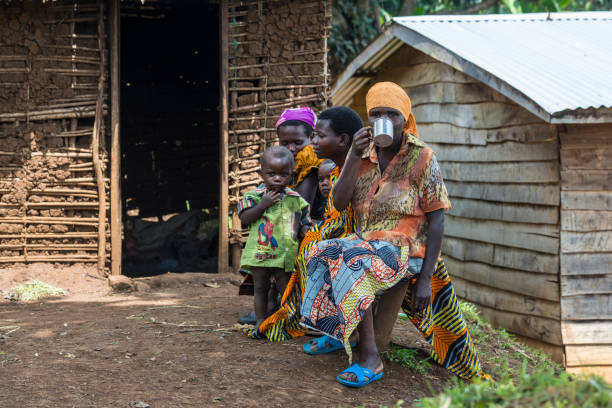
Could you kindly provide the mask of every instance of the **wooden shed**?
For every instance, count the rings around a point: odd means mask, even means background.
[[[420,136],[437,152],[454,208],[447,214],[443,252],[459,296],[476,304],[487,318],[546,351],[572,371],[593,372],[612,380],[612,76],[612,43],[603,39],[612,38],[612,12],[509,15],[400,17],[347,67],[332,87],[333,104],[350,106],[365,117],[365,92],[374,82],[393,81],[404,87],[411,98]]]
[[[218,213],[219,234],[214,246],[220,272],[228,269],[230,239],[238,249],[242,238],[239,222],[229,223],[231,208],[242,192],[258,183],[258,156],[264,148],[275,141],[274,120],[284,108],[307,105],[319,111],[328,101],[327,39],[330,31],[331,1],[288,2],[277,0],[55,0],[22,2],[0,1],[0,265],[37,262],[96,263],[100,273],[121,274],[127,218],[165,220],[172,214],[212,209]]]

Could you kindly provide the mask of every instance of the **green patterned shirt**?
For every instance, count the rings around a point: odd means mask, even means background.
[[[282,268],[287,272],[292,272],[294,268],[294,263],[299,247],[299,239],[298,235],[302,226],[312,224],[309,214],[310,210],[307,202],[296,192],[286,187],[280,201],[267,208],[260,219],[251,224],[248,238],[241,259],[241,267],[248,270],[252,267]],[[239,213],[258,204],[266,191],[266,187],[262,184],[256,189],[247,192],[238,204]]]

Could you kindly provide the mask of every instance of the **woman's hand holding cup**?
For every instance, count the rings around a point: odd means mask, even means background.
[[[367,126],[361,129],[356,132],[353,138],[352,149],[352,154],[360,158],[361,158],[366,148],[368,148],[372,139],[372,127]]]

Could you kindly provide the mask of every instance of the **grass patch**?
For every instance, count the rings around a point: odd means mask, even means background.
[[[52,296],[63,296],[67,294],[63,289],[55,287],[39,280],[30,280],[24,283],[14,286],[9,293],[9,299],[14,300],[25,301],[36,300]]]
[[[391,347],[382,353],[390,362],[397,363],[408,368],[416,374],[424,374],[431,368],[430,357],[421,360],[417,355],[419,351],[418,349],[409,349],[394,345],[392,345]]]
[[[548,355],[539,350],[533,349],[517,341],[514,336],[503,329],[494,328],[488,321],[482,319],[476,306],[468,302],[460,301],[460,307],[479,355],[481,361],[495,379],[504,378],[509,372],[511,376],[519,376],[525,361],[527,373],[540,369],[549,368],[558,373],[563,371],[562,367],[550,359]]]
[[[581,407],[589,408],[608,407],[612,406],[612,388],[602,379],[594,376],[588,377],[576,377],[564,372],[558,373],[551,368],[538,368],[531,373],[526,372],[526,363],[520,375],[516,378],[507,377],[496,383],[478,381],[467,385],[458,381],[442,393],[434,397],[421,399],[416,406],[426,408],[493,407],[505,408],[516,407],[576,408]]]
[[[600,377],[578,377],[567,373],[544,353],[521,344],[513,336],[503,329],[497,329],[481,317],[477,308],[470,303],[460,302],[461,309],[477,349],[482,364],[497,382],[477,381],[470,383],[454,377],[445,391],[435,396],[419,400],[417,406],[422,408],[495,407],[501,408],[528,407],[562,408],[594,407],[612,407],[612,388]]]
[[[539,368],[551,368],[556,372],[563,371],[561,366],[551,360],[548,355],[539,350],[533,349],[517,341],[515,337],[502,328],[495,328],[487,321],[482,318],[476,306],[468,302],[459,301],[461,311],[477,350],[480,360],[487,372],[497,379],[509,375],[518,376],[523,365],[523,361],[527,361],[527,373]],[[404,356],[391,349],[391,357],[388,357],[390,361],[399,362]],[[398,318],[409,321],[408,315],[399,312]],[[413,364],[410,358],[406,358],[407,363],[403,365]],[[415,354],[417,350],[412,350]]]

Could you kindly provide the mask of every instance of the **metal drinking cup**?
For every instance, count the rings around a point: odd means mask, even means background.
[[[390,119],[385,117],[381,117],[374,122],[373,131],[373,136],[374,144],[380,147],[386,147],[390,146],[393,142],[393,124]]]

